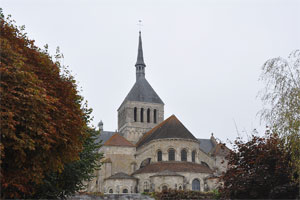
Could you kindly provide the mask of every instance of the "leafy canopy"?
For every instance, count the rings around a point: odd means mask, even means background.
[[[285,147],[291,152],[291,163],[294,169],[292,173],[300,174],[300,50],[295,50],[285,59],[280,57],[269,59],[263,66],[263,71],[261,75],[261,79],[265,84],[265,88],[261,92],[261,97],[265,107],[261,113],[262,119],[266,120],[270,125],[273,132],[279,134],[285,143]],[[298,182],[300,181],[299,176],[294,176],[298,178]]]
[[[298,190],[296,185],[291,184],[292,180],[291,175],[292,168],[289,164],[290,160],[290,153],[285,149],[281,139],[275,134],[267,134],[263,137],[259,137],[254,134],[249,141],[245,142],[240,138],[237,138],[234,143],[234,149],[229,154],[227,158],[228,160],[228,169],[224,175],[221,178],[223,185],[220,190],[222,197],[226,199],[255,199],[278,198],[295,198]],[[276,194],[276,188],[281,190],[279,194]],[[286,188],[282,187],[286,184]]]
[[[1,65],[0,70],[1,76],[0,83],[1,103],[0,107],[1,119],[1,138],[0,143],[1,169],[0,173],[1,185],[1,198],[21,198],[23,194],[34,194],[35,192],[33,185],[41,184],[46,174],[51,171],[56,172],[63,172],[66,163],[74,162],[80,158],[79,155],[83,148],[83,143],[86,136],[88,113],[82,107],[83,98],[78,94],[76,82],[70,74],[62,71],[59,62],[54,62],[46,50],[42,50],[34,45],[34,40],[30,40],[23,31],[25,27],[17,27],[9,17],[5,18],[0,9],[0,43],[1,47],[0,62]]]

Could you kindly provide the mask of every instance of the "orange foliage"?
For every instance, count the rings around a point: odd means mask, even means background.
[[[59,63],[53,61],[47,52],[43,51],[34,45],[34,41],[27,38],[26,34],[22,33],[13,23],[9,18],[5,19],[1,11],[0,30],[1,34],[0,39],[1,50],[0,59],[0,69],[1,77],[0,82],[1,104],[0,110],[1,116],[1,140],[0,144],[1,168],[1,198],[20,198],[24,195],[34,193],[34,189],[32,185],[41,183],[45,173],[51,171],[61,171],[65,163],[78,159],[78,154],[82,149],[83,138],[86,125],[85,114],[81,107],[82,101],[82,97],[78,95],[75,82],[71,76],[60,71]]]

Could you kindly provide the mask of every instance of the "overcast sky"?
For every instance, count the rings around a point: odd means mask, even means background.
[[[165,104],[165,119],[174,113],[184,125],[198,138],[209,138],[212,132],[218,138],[225,142],[227,138],[233,140],[237,135],[238,130],[241,135],[250,134],[255,127],[262,132],[265,125],[261,125],[257,113],[262,107],[260,99],[256,96],[263,85],[258,81],[263,63],[268,59],[279,56],[287,57],[291,51],[300,48],[300,0],[242,0],[238,1],[234,0],[184,0],[180,1],[172,0],[86,0],[82,1],[50,0],[0,0],[5,15],[10,14],[16,21],[18,25],[25,25],[29,37],[36,40],[36,44],[41,47],[48,44],[52,54],[58,45],[65,56],[64,63],[69,66],[82,90],[82,94],[93,110],[94,126],[103,119],[105,130],[113,131],[117,129],[117,109],[135,82],[135,69],[134,65],[136,61],[138,40],[138,20],[143,20],[142,33],[144,58],[146,65],[146,78]]]

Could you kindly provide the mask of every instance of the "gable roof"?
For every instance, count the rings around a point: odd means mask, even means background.
[[[171,161],[173,162],[167,161],[169,162],[155,162],[148,165],[144,167],[139,169],[132,174],[151,173],[159,173],[167,170],[173,172],[186,172],[205,173],[213,173],[213,171],[209,168],[206,166],[202,164],[200,164],[189,162]]]
[[[163,102],[154,90],[149,83],[144,77],[140,77],[135,83],[130,91],[124,100],[119,108],[127,101],[133,101],[146,102],[153,103],[164,104]]]
[[[116,133],[108,139],[104,144],[104,146],[118,146],[131,147],[135,147],[135,145],[134,145],[122,136],[117,133]]]
[[[197,140],[187,128],[179,121],[175,115],[172,115],[167,119],[162,122],[148,132],[138,141],[137,146],[138,147],[139,147],[153,140],[160,139],[172,138],[191,139],[197,141]]]

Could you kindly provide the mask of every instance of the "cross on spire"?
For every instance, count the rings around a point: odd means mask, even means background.
[[[141,31],[141,29],[143,25],[142,22],[142,20],[139,20],[137,26],[138,24],[139,30],[140,33]]]

